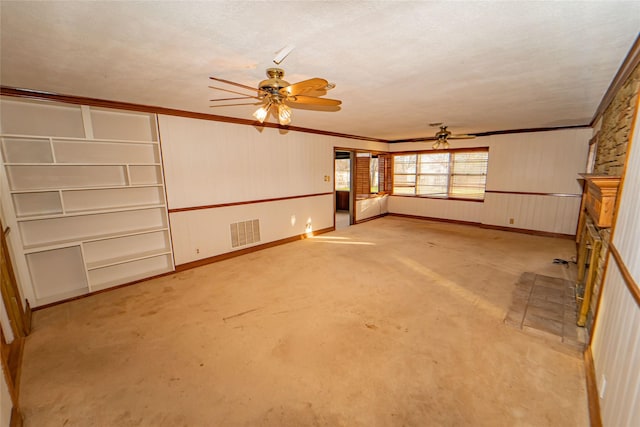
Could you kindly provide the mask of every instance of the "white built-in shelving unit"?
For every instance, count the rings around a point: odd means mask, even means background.
[[[156,115],[152,114],[49,102],[2,98],[1,109],[2,197],[5,215],[17,235],[11,236],[14,251],[21,251],[24,259],[16,262],[24,293],[34,307],[149,277],[174,270]]]

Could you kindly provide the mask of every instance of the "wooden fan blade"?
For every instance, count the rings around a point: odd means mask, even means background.
[[[222,107],[234,106],[249,105],[253,105],[255,106],[263,104],[261,103],[263,102],[252,103],[254,102],[250,102],[246,103],[238,103],[226,104],[212,105],[208,106],[211,108]]]
[[[430,141],[434,141],[438,139],[438,138],[433,136],[431,137],[421,137],[405,139],[395,140],[391,141],[394,143],[407,142],[417,142]]]
[[[214,77],[210,77],[210,79],[228,84],[243,88],[248,90],[255,91],[261,91],[260,89],[252,87],[242,84],[223,79],[218,78]]]
[[[213,89],[227,92],[239,95],[246,96],[252,96],[241,92],[223,88],[218,87],[214,86],[208,86],[208,87]],[[251,91],[255,91],[257,89],[254,89]]]
[[[214,99],[210,99],[210,101],[227,101],[231,100],[250,99],[260,99],[260,98],[253,96],[245,96],[241,97],[237,97],[225,98]]]
[[[391,141],[395,143],[402,142],[414,142],[431,141],[435,141],[439,139],[438,137],[433,136],[431,137],[422,137],[396,140]],[[446,138],[446,140],[461,139],[472,139],[476,137],[473,135],[453,135]]]
[[[285,100],[290,103],[309,104],[327,106],[336,106],[341,105],[341,101],[333,99],[321,98],[314,97],[302,95],[298,95],[294,96],[290,96]]]
[[[287,96],[294,96],[301,95],[317,90],[321,90],[329,85],[327,80],[319,78],[313,78],[292,84],[283,88],[279,90],[280,94]]]

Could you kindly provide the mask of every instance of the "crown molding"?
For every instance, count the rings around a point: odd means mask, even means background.
[[[315,129],[293,126],[284,126],[274,123],[261,123],[257,121],[218,115],[155,106],[78,96],[61,94],[50,92],[4,86],[0,86],[0,95],[48,101],[61,102],[73,104],[142,112],[184,117],[205,120],[252,126],[262,128],[270,128],[314,134],[373,142],[389,143],[384,139],[346,134]]]
[[[624,84],[631,74],[640,63],[640,34],[639,34],[630,49],[602,99],[589,125],[593,126],[609,106],[620,89]]]
[[[392,140],[341,133],[294,126],[284,126],[274,123],[262,123],[252,120],[198,112],[155,106],[71,95],[29,89],[4,86],[0,86],[0,95],[7,96],[65,103],[115,109],[160,114],[251,126],[262,128],[270,128],[336,137],[389,144],[407,142],[424,142],[427,138],[432,140],[432,136]],[[527,128],[470,133],[468,134],[477,137],[497,135],[540,132],[579,128],[590,128],[591,124],[555,127]]]

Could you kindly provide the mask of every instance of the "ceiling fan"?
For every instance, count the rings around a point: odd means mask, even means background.
[[[432,147],[434,149],[444,148],[445,149],[449,148],[448,140],[459,139],[472,139],[476,137],[474,135],[462,134],[453,134],[447,129],[448,127],[442,123],[430,123],[429,125],[433,127],[440,127],[433,137],[428,137],[416,139],[413,141],[435,141]]]
[[[257,95],[251,95],[212,86],[211,88],[238,94],[243,96],[239,97],[212,99],[212,102],[246,99],[254,99],[260,101],[243,104],[228,104],[219,106],[242,105],[261,105],[252,115],[262,124],[272,109],[281,125],[290,125],[292,117],[292,108],[301,108],[306,106],[319,107],[336,107],[342,104],[340,100],[321,98],[329,90],[336,86],[321,78],[314,78],[291,84],[283,79],[285,72],[280,68],[267,68],[266,73],[268,79],[261,81],[257,88],[211,76],[210,79],[252,91],[257,91]]]

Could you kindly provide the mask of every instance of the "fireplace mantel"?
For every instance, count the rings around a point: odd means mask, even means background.
[[[588,174],[581,174],[586,183],[584,191],[584,206],[597,227],[602,228],[607,228],[612,226],[613,216],[620,178],[617,176],[612,176]]]

